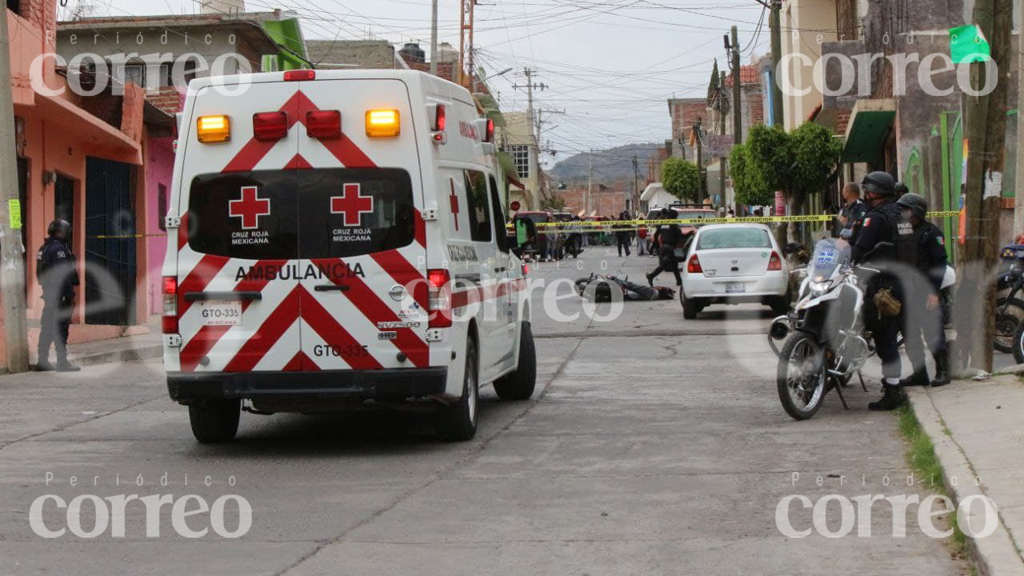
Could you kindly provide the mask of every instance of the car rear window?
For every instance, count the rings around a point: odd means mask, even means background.
[[[243,259],[278,259],[350,257],[400,248],[411,243],[415,235],[415,210],[410,177],[406,171],[398,169],[340,169],[278,170],[200,175],[193,180],[189,196],[189,246],[197,252]]]
[[[704,229],[699,236],[697,249],[760,248],[771,248],[771,241],[767,230],[755,228],[723,228],[710,230]]]

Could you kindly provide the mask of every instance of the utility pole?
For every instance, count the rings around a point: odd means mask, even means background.
[[[698,170],[698,188],[697,197],[698,203],[703,204],[703,199],[705,195],[703,158],[702,127],[702,120],[698,118],[695,123],[693,128],[696,136],[696,159]]]
[[[770,0],[770,15],[769,22],[771,41],[770,39],[773,83],[772,81],[773,125],[784,126],[783,94],[781,88],[781,74],[779,70],[781,59],[781,0]]]
[[[738,39],[738,30],[736,26],[731,26],[731,55],[733,86],[733,117],[734,143],[738,145],[742,143],[742,119],[741,80],[741,58]]]
[[[437,76],[438,45],[438,0],[432,0],[431,40],[431,48],[430,75]]]
[[[7,10],[2,10],[0,14],[0,292],[2,296],[6,343],[6,367],[12,373],[26,372],[29,368],[29,362],[26,320],[25,273],[23,256],[25,249],[21,240],[21,212],[17,171],[13,101],[12,95]]]
[[[513,89],[518,90],[524,88],[527,90],[528,104],[527,110],[529,123],[530,121],[531,131],[538,131],[538,126],[534,118],[534,113],[533,90],[536,89],[543,91],[548,87],[546,84],[533,82],[533,78],[536,73],[529,68],[524,68],[524,74],[526,78],[526,85],[513,84]],[[537,138],[539,142],[539,132],[537,132]]]
[[[1024,232],[1024,178],[1017,178],[1014,202],[1014,215],[1012,236],[1016,237]],[[1021,116],[1018,111],[1017,120],[1018,125],[1017,132],[1017,148],[1016,161],[1018,167],[1024,167],[1024,129],[1024,123],[1020,120]],[[1018,101],[1017,106],[1018,110],[1024,110],[1024,58],[1020,58],[1018,72]],[[1019,49],[1024,55],[1024,33],[1019,38]],[[1024,25],[1024,10],[1022,10],[1019,25]]]
[[[474,9],[476,0],[461,0],[460,21],[460,67],[458,80],[460,84],[469,88],[473,77],[475,73],[474,66],[473,48],[474,34]],[[467,72],[469,81],[467,82]]]
[[[632,161],[634,176],[634,182],[632,198],[632,209],[635,213],[638,208],[639,197],[638,190],[639,169],[638,160],[638,156],[634,154]]]
[[[979,96],[965,96],[966,121],[965,130],[969,145],[964,206],[966,221],[963,249],[959,251],[960,276],[962,280],[957,292],[956,326],[958,336],[953,358],[956,373],[970,365],[992,372],[992,343],[995,329],[993,312],[995,284],[989,281],[997,265],[1000,203],[1005,143],[1005,126],[1007,114],[1007,82],[996,82],[994,92]],[[986,75],[1009,69],[1011,49],[1011,18],[996,18],[996,14],[1011,14],[1013,0],[976,0],[973,19],[991,43],[992,70],[987,69],[987,63],[971,63],[970,68],[972,85],[979,88],[986,85]]]
[[[589,161],[589,169],[588,182],[587,195],[585,205],[585,216],[589,216],[590,212],[590,206],[592,193],[593,177],[593,149],[591,148],[588,155]]]

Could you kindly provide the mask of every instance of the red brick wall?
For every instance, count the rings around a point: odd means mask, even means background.
[[[124,134],[136,142],[141,142],[143,126],[143,108],[145,100],[145,94],[144,89],[133,83],[127,83],[124,88],[124,95],[122,101],[122,112],[120,128]]]
[[[629,193],[622,190],[599,191],[595,188],[591,195],[590,212],[596,211],[598,216],[617,216],[625,207]],[[586,188],[574,188],[569,190],[554,191],[566,204],[565,210],[575,214],[584,208]]]
[[[687,103],[683,102],[674,102],[672,106],[672,139],[678,142],[680,138],[688,135],[691,127],[697,119],[706,119],[707,111],[706,103],[702,102]]]

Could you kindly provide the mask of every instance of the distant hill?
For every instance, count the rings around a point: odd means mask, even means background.
[[[656,155],[658,149],[664,145],[652,142],[650,143],[631,144],[600,151],[580,153],[569,157],[557,163],[550,172],[553,183],[565,182],[566,183],[579,182],[587,180],[592,156],[593,159],[594,180],[601,182],[611,182],[623,180],[631,180],[633,176],[633,156],[637,156],[641,175],[646,174],[647,159]]]

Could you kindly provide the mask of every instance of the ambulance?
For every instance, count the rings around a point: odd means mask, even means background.
[[[439,436],[456,442],[473,438],[477,427],[479,388],[490,382],[501,400],[526,400],[534,392],[536,365],[523,263],[511,252],[494,153],[493,121],[481,117],[467,89],[421,72],[402,70],[331,71],[297,70],[192,81],[178,122],[177,153],[166,221],[169,239],[162,275],[164,361],[170,398],[187,406],[193,435],[201,443],[228,442],[236,436],[241,413],[319,413],[380,407],[434,412]]]

